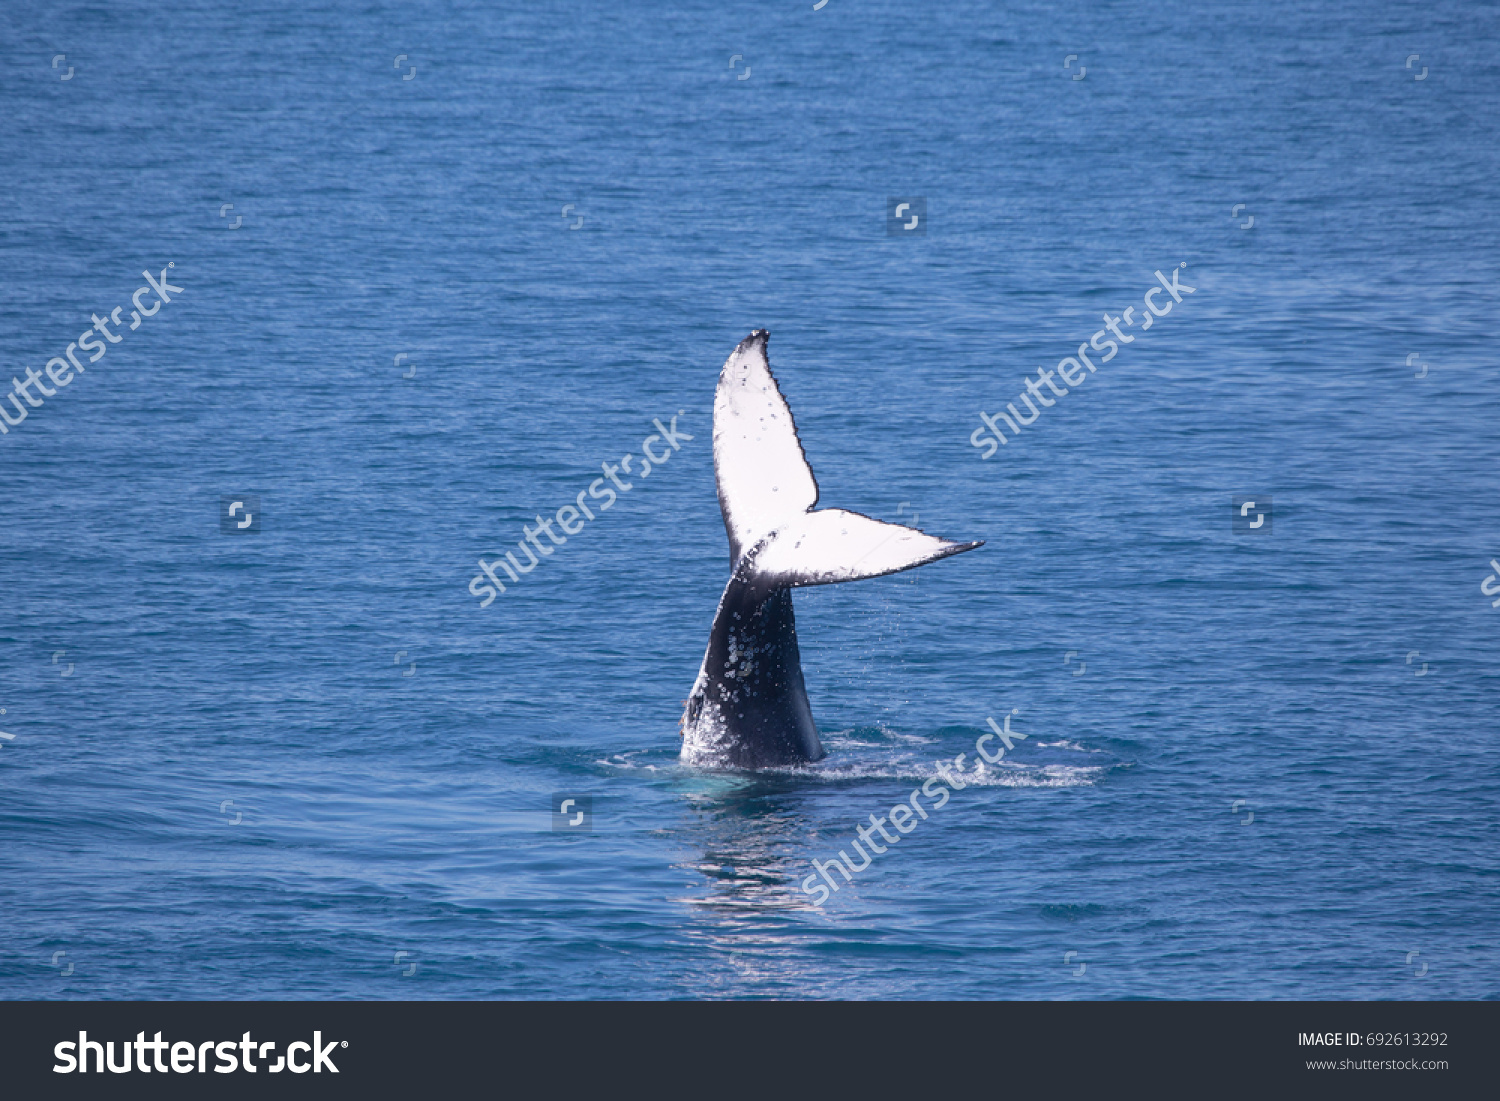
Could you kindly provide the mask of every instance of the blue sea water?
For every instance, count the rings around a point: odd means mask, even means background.
[[[0,79],[0,365],[6,378],[42,365],[164,268],[181,293],[0,440],[0,872],[0,998],[1493,998],[1500,995],[1499,611],[1480,588],[1500,554],[1500,409],[1493,335],[1500,250],[1500,24],[1482,4],[1018,4],[689,0],[676,5],[224,3],[4,5]],[[805,680],[830,756],[807,769],[743,776],[682,768],[677,727],[730,563],[713,480],[711,406],[719,367],[738,341],[761,326],[827,507],[845,507],[985,547],[909,573],[795,594]],[[824,861],[1007,714],[1027,739],[817,909],[799,885]],[[505,551],[673,416],[692,439],[487,608],[467,590],[478,559]],[[969,440],[991,415],[1179,264],[1190,294],[988,460]],[[1272,498],[1271,531],[1233,532],[1231,498]],[[592,797],[590,831],[553,830],[557,795]],[[224,497],[259,499],[257,532],[220,531]],[[886,231],[889,203],[924,199],[924,232]]]

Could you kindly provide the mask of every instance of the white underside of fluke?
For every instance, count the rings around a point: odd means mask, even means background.
[[[760,329],[740,344],[726,362],[717,388],[714,412],[714,455],[718,492],[736,571],[746,567],[770,586],[806,586],[875,577],[921,565],[980,544],[952,542],[841,509],[814,510],[820,493],[800,442],[790,410],[770,370],[766,350],[768,334]]]
[[[758,331],[739,344],[724,365],[717,388],[714,409],[714,460],[719,499],[730,541],[732,561],[738,566],[740,559],[780,525],[809,513],[818,500],[817,484],[803,452],[790,411],[770,371],[766,353],[766,333]]]
[[[912,568],[970,548],[973,544],[953,543],[904,526],[878,521],[857,513],[839,509],[818,510],[784,521],[755,550],[752,567],[754,575],[768,585],[790,587],[832,583],[875,577]]]

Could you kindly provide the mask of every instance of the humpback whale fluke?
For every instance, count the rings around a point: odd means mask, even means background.
[[[717,387],[714,409],[714,458],[719,502],[730,544],[731,576],[718,606],[707,651],[683,715],[683,760],[695,765],[749,769],[813,761],[825,756],[804,690],[790,589],[868,578],[905,570],[976,548],[981,542],[956,543],[838,508],[815,510],[819,490],[802,448],[790,410],[770,370],[766,352],[768,331],[758,329],[740,343],[725,363]]]

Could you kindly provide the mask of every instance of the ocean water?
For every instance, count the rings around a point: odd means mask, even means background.
[[[1500,557],[1500,405],[1493,335],[1500,256],[1500,24],[1478,4],[1019,4],[687,3],[343,4],[4,5],[0,75],[0,365],[6,378],[45,363],[118,305],[122,339],[0,441],[0,998],[1492,998],[1500,995],[1499,611],[1481,588]],[[712,476],[711,406],[718,369],[740,338],[760,327],[827,505],[987,545],[907,574],[796,593],[805,680],[830,755],[816,766],[757,775],[698,772],[679,765],[677,725],[730,564]],[[818,908],[803,882],[853,837],[1006,717],[1027,738]],[[505,551],[673,417],[690,439],[486,608],[468,589],[479,558]],[[969,440],[981,421],[1129,306],[1133,340],[988,459]],[[1144,330],[1142,298],[1160,270],[1195,288]],[[127,326],[144,270],[183,289],[133,331]],[[590,829],[553,829],[553,799],[587,797]],[[1270,498],[1271,524],[1236,532],[1232,500]],[[220,527],[226,500],[253,503],[254,531]]]

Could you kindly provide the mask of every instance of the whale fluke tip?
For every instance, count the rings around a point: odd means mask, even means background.
[[[769,334],[768,330],[762,329],[756,329],[740,342],[736,348],[736,352],[754,347],[757,345],[763,346],[768,342]]]

